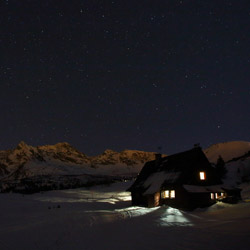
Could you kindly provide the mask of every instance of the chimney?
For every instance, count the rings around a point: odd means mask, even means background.
[[[158,153],[156,153],[155,156],[155,166],[156,166],[160,163],[162,156],[162,154]]]

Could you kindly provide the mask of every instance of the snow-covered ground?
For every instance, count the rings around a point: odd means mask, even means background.
[[[60,249],[64,250],[85,249],[211,249],[250,249],[250,200],[250,186],[245,184],[243,194],[244,202],[234,205],[219,203],[206,209],[198,209],[192,212],[186,212],[168,207],[147,208],[131,207],[129,193],[125,192],[126,188],[130,186],[132,182],[116,183],[109,186],[96,186],[89,189],[85,188],[45,192],[31,195],[10,194],[0,194],[0,250],[23,250],[44,249],[49,250]]]

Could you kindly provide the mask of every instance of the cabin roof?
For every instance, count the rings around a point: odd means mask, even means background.
[[[127,191],[134,191],[136,190],[141,192],[145,195],[154,193],[158,191],[163,187],[169,185],[177,184],[181,184],[192,185],[193,183],[189,183],[190,179],[190,175],[195,171],[200,170],[200,171],[209,169],[213,168],[200,147],[196,147],[190,150],[165,157],[153,161],[147,162],[139,174],[136,180],[132,186]],[[220,180],[216,179],[211,185],[220,184]]]
[[[151,194],[156,192],[161,189],[162,185],[166,182],[171,183],[175,183],[176,181],[179,177],[181,173],[179,172],[170,172],[162,171],[154,173],[147,178],[143,184],[143,187],[148,190],[143,194]]]

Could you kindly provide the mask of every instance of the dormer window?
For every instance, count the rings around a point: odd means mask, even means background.
[[[200,180],[205,180],[205,172],[199,172]]]

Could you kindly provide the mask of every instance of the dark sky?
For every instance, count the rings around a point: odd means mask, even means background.
[[[152,1],[142,0],[125,1],[65,0],[1,0],[0,5],[0,129],[1,133],[0,149],[14,148],[21,139],[33,146],[67,141],[86,154],[99,154],[107,148],[119,151],[125,149],[135,149],[149,151],[157,151],[157,147],[161,146],[164,153],[170,154],[191,148],[194,143],[200,143],[204,148],[215,143],[234,140],[250,140],[250,0],[244,0],[185,0],[181,1],[173,0]]]

